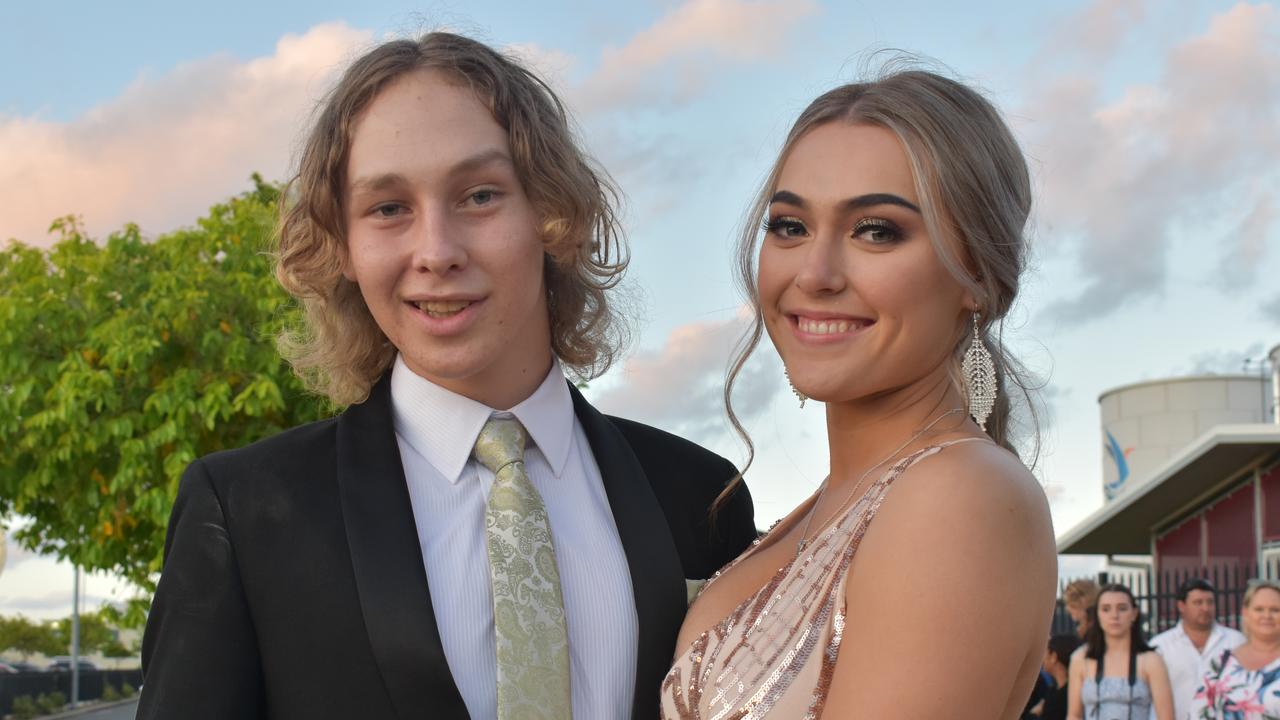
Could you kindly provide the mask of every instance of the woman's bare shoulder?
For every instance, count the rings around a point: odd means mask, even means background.
[[[906,470],[889,490],[876,523],[917,525],[951,517],[950,530],[980,542],[984,536],[1006,537],[1010,534],[1041,541],[1041,550],[1048,551],[1052,543],[1052,526],[1047,499],[1040,483],[1017,456],[993,443],[984,441],[969,441],[949,445],[921,459]]]
[[[1045,496],[1030,473],[1012,456],[988,443],[967,442],[949,446],[918,461],[894,480],[850,563],[845,590],[845,633],[876,651],[843,658],[837,672],[853,683],[848,694],[861,700],[890,686],[913,687],[906,676],[935,678],[940,697],[971,697],[970,704],[998,714],[1010,698],[981,696],[995,686],[1028,693],[1048,635],[1056,581],[1056,554]],[[862,687],[862,678],[876,678],[876,688]],[[957,672],[956,657],[965,657],[964,672]],[[905,695],[893,694],[894,702],[908,700]]]
[[[847,596],[851,599],[879,586],[909,584],[901,571],[905,563],[914,570],[911,575],[922,579],[919,589],[946,587],[946,616],[958,611],[976,612],[975,605],[1001,606],[1008,623],[1015,623],[1014,616],[1036,633],[1045,633],[1056,594],[1057,554],[1047,500],[1037,480],[1015,456],[989,442],[966,442],[952,445],[916,462],[893,482],[864,537],[856,562],[851,566]]]

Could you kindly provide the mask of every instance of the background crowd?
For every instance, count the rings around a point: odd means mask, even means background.
[[[1023,717],[1044,720],[1113,720],[1138,718],[1142,720],[1266,720],[1280,717],[1280,582],[1252,579],[1245,592],[1237,630],[1218,620],[1214,585],[1197,577],[1181,584],[1176,594],[1177,625],[1148,639],[1144,630],[1143,615],[1131,589],[1122,584],[1099,585],[1091,580],[1077,580],[1065,586],[1060,600],[1077,625],[1075,633],[1053,635],[1048,641],[1042,671]]]

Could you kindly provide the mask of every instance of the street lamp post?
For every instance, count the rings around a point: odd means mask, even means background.
[[[72,708],[78,707],[79,689],[80,668],[79,664],[80,646],[80,569],[77,564],[74,568],[72,624],[71,633],[71,694],[70,703]]]

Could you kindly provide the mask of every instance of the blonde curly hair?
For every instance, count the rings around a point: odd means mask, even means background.
[[[617,216],[619,194],[609,178],[578,145],[566,109],[550,87],[520,63],[475,40],[445,32],[431,32],[416,40],[395,40],[381,44],[354,61],[323,103],[303,148],[296,174],[286,186],[277,236],[276,277],[302,307],[302,321],[277,337],[278,348],[307,387],[340,406],[364,401],[397,352],[371,316],[357,285],[342,276],[347,244],[342,207],[346,169],[353,129],[363,112],[389,83],[408,73],[425,69],[443,71],[468,84],[507,132],[517,175],[540,220],[553,351],[572,374],[585,379],[595,378],[609,368],[627,338],[627,328],[605,294],[620,281],[629,259]]]

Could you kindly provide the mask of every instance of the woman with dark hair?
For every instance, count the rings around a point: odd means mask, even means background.
[[[1086,639],[1086,652],[1072,657],[1069,674],[1070,687],[1068,717],[1073,720],[1147,720],[1153,707],[1155,720],[1173,720],[1173,703],[1167,672],[1162,659],[1146,642],[1141,626],[1141,612],[1131,591],[1125,585],[1109,584],[1100,589]]]

